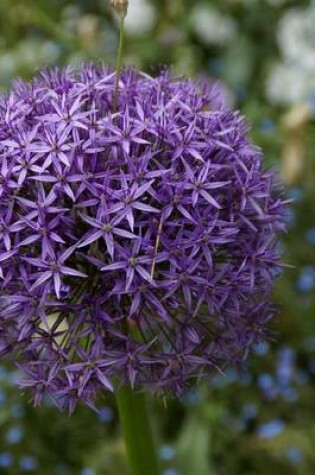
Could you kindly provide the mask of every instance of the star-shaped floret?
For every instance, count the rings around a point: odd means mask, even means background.
[[[73,268],[64,265],[65,261],[72,255],[75,250],[76,246],[68,249],[58,256],[53,256],[55,257],[48,256],[46,260],[42,259],[26,257],[22,258],[32,266],[40,269],[39,274],[36,280],[33,284],[31,289],[34,289],[48,282],[52,281],[55,294],[58,300],[60,299],[60,295],[62,283],[62,278],[66,276],[86,278],[87,276],[86,274]]]

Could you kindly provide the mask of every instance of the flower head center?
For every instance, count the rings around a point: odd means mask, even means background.
[[[128,196],[124,199],[124,203],[128,205],[132,203],[133,200],[131,196],[130,195]]]
[[[136,257],[132,257],[128,260],[128,264],[133,267],[136,266],[137,262],[137,258]]]
[[[136,173],[136,178],[138,181],[144,178],[144,172],[140,171]]]
[[[50,263],[50,267],[52,271],[58,271],[60,269],[60,265],[56,263],[52,263],[51,265]]]
[[[107,223],[106,223],[102,226],[102,230],[105,232],[111,232],[113,228],[111,224]]]

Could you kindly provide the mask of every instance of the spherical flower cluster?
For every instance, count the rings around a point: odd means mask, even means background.
[[[0,102],[0,354],[10,356],[25,375],[21,386],[32,389],[35,404],[40,404],[48,394],[59,407],[72,411],[79,400],[93,407],[95,399],[103,390],[111,391],[125,384],[159,393],[179,393],[195,378],[244,360],[252,344],[264,338],[266,324],[273,312],[268,297],[280,267],[277,240],[278,231],[284,230],[282,193],[272,172],[263,171],[261,153],[247,138],[247,125],[239,114],[228,109],[212,86],[172,77],[164,71],[155,79],[135,70],[124,70],[120,77],[118,109],[113,111],[115,73],[102,66],[85,65],[77,72],[67,69],[41,72],[31,83],[16,82]]]

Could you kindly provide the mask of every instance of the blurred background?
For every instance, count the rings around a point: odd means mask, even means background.
[[[275,475],[313,475],[315,471],[315,229],[315,1],[254,0],[130,0],[130,11],[126,21],[127,39],[124,60],[152,74],[167,65],[176,73],[197,77],[201,75],[220,79],[225,83],[230,99],[252,122],[252,139],[265,150],[266,164],[279,170],[286,184],[287,197],[295,199],[288,215],[288,233],[282,243],[286,262],[292,265],[278,283],[275,296],[282,310],[272,324],[270,342],[255,347],[248,366],[241,375],[232,370],[205,383],[197,390],[185,394],[181,401],[169,401],[167,411],[162,404],[154,402],[155,424],[163,475],[258,475],[268,473]],[[0,475],[34,474],[48,475],[127,475],[128,471],[114,401],[107,398],[101,401],[99,415],[81,408],[70,418],[48,406],[34,410],[13,385],[19,374],[0,362]],[[77,66],[84,60],[102,60],[114,65],[118,39],[116,22],[107,0],[0,0],[0,89],[7,90],[13,77],[29,78],[42,66],[71,63]]]

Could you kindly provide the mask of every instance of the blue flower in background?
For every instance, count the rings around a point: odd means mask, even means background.
[[[306,266],[301,269],[300,275],[298,277],[296,285],[298,291],[305,293],[313,290],[315,286],[315,270],[314,266]]]
[[[275,419],[271,421],[260,425],[257,430],[257,435],[261,438],[267,439],[275,437],[279,435],[284,430],[285,426],[284,422],[279,419]]]
[[[270,347],[269,343],[265,342],[261,342],[254,345],[253,348],[254,353],[259,356],[264,356],[269,353]]]
[[[235,369],[231,368],[229,369],[228,369],[226,373],[226,378],[224,379],[227,379],[229,383],[232,383],[238,380],[239,376],[238,372]]]
[[[13,445],[17,444],[22,440],[23,436],[23,430],[21,427],[17,426],[10,427],[6,435],[6,439],[8,443]]]
[[[264,374],[259,375],[258,380],[258,384],[261,389],[266,390],[270,389],[274,387],[275,383],[274,377],[270,374],[266,373],[262,373]]]
[[[238,85],[234,87],[233,91],[238,101],[242,102],[247,99],[248,92],[245,86],[241,85]]]
[[[201,402],[202,398],[201,392],[196,389],[193,390],[190,390],[185,393],[182,397],[181,399],[184,405],[187,406],[195,406]]]
[[[288,226],[293,227],[296,223],[296,211],[292,208],[287,208],[285,212],[284,217],[285,222]]]
[[[302,462],[303,460],[303,454],[301,450],[297,447],[295,446],[290,446],[286,451],[286,457],[290,462],[294,464],[298,464]]]
[[[277,370],[277,375],[280,385],[289,385],[292,379],[295,361],[295,354],[294,350],[288,347],[285,347],[280,349],[278,353]]]
[[[0,366],[0,381],[3,380],[5,380],[7,376],[7,371],[5,367],[1,365]]]
[[[290,387],[286,387],[281,390],[281,393],[283,397],[287,402],[292,403],[296,402],[298,400],[299,396],[299,395],[298,391],[294,388]]]
[[[4,453],[0,453],[0,467],[5,468],[10,467],[13,463],[13,457],[11,453],[5,452]]]
[[[113,411],[110,407],[104,407],[101,407],[98,414],[98,418],[101,422],[106,423],[108,423],[112,421],[114,416]]]
[[[272,400],[276,398],[279,394],[279,389],[277,384],[273,375],[266,373],[264,373],[258,376],[258,386],[262,391],[264,395],[267,399]]]
[[[245,420],[248,420],[255,419],[258,413],[258,408],[256,404],[254,403],[249,403],[245,405],[242,412],[242,415]]]
[[[0,390],[0,405],[3,405],[6,401],[6,395],[4,391]]]
[[[80,473],[80,475],[95,475],[95,471],[89,468],[84,468]]]
[[[275,129],[275,125],[274,121],[267,117],[267,118],[262,119],[259,123],[259,128],[262,132],[266,133],[270,133],[274,131]]]
[[[288,199],[292,199],[295,203],[298,203],[303,201],[305,195],[303,189],[301,188],[295,187],[288,189],[286,194]]]
[[[35,470],[38,466],[38,463],[36,459],[32,456],[25,456],[21,458],[20,462],[20,466],[21,470],[26,471],[31,471]]]
[[[309,229],[306,233],[305,237],[308,243],[312,245],[315,245],[315,228],[311,228],[313,229]]]
[[[167,461],[169,461],[173,459],[174,458],[176,453],[174,447],[173,447],[170,445],[165,445],[161,447],[159,451],[159,456],[162,460]]]
[[[209,385],[210,387],[220,389],[224,387],[228,384],[227,378],[220,374],[215,374],[209,381]]]

